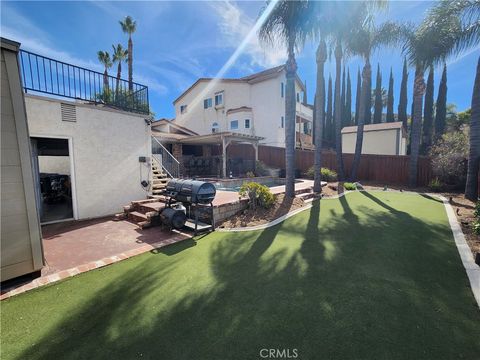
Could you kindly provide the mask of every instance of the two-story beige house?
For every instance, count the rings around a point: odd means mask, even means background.
[[[240,78],[200,78],[176,99],[174,100],[175,114],[174,124],[187,128],[200,135],[205,135],[219,132],[233,132],[262,137],[261,144],[279,147],[285,147],[285,96],[286,74],[284,65]],[[312,123],[313,113],[312,106],[305,104],[306,88],[302,81],[297,77],[296,82],[296,96],[297,102],[296,113],[297,147],[306,148],[312,148]]]

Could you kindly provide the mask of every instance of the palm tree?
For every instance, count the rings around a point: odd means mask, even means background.
[[[121,69],[122,62],[126,60],[128,55],[128,50],[124,49],[123,48],[121,44],[117,44],[117,46],[112,45],[113,51],[113,63],[118,63],[117,68],[116,87],[115,92],[117,97],[118,97],[120,78],[121,78],[121,74],[122,68]]]
[[[131,16],[126,16],[124,20],[119,22],[123,32],[129,35],[128,44],[128,72],[129,90],[132,91],[133,89],[133,46],[132,35],[136,30],[136,21],[133,20]]]
[[[371,71],[370,58],[373,52],[382,46],[387,46],[396,44],[401,38],[402,30],[398,24],[391,22],[387,22],[378,26],[375,26],[371,17],[364,22],[362,26],[354,31],[349,38],[348,49],[354,55],[361,56],[364,61],[364,66],[362,72],[361,98],[359,108],[359,115],[357,123],[357,134],[356,143],[351,175],[351,180],[356,180],[357,173],[360,163],[363,141],[363,133],[367,109],[367,105],[371,100]]]
[[[278,2],[268,15],[265,21],[260,28],[259,35],[260,40],[265,43],[273,44],[278,40],[286,45],[288,58],[285,66],[286,72],[285,113],[285,144],[286,190],[285,195],[290,198],[295,197],[295,129],[296,107],[295,85],[297,66],[295,58],[295,50],[300,47],[308,33],[306,26],[309,24],[307,15],[308,1],[293,1],[283,0]]]
[[[99,51],[98,50],[97,55],[99,61],[104,67],[103,81],[104,85],[104,91],[108,91],[109,89],[108,74],[108,69],[112,67],[113,64],[111,60],[110,55],[107,51]]]
[[[479,2],[474,0],[468,1],[461,1],[450,0],[440,2],[430,10],[421,24],[416,27],[411,27],[405,31],[405,38],[404,51],[407,55],[410,65],[415,68],[413,103],[414,112],[412,118],[411,151],[409,169],[409,186],[415,186],[417,179],[417,168],[420,144],[423,99],[425,91],[424,73],[429,67],[445,61],[448,56],[455,55],[469,47],[477,44],[480,40]],[[470,181],[476,184],[478,171],[478,160],[472,160],[472,166],[477,168],[475,179]],[[473,16],[475,21],[471,22]],[[480,145],[478,148],[480,156]],[[480,142],[480,135],[477,140]]]

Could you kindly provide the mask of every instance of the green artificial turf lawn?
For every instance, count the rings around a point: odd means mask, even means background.
[[[297,349],[298,359],[477,359],[480,355],[480,311],[476,305],[452,237],[443,204],[437,200],[418,195],[379,192],[365,193],[356,192],[339,199],[326,200],[276,226],[263,231],[234,233],[217,233],[174,245],[11,298],[1,303],[1,354],[3,359],[261,359],[259,351],[264,348]]]

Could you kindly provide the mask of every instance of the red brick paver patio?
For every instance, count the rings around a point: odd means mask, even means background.
[[[111,217],[98,219],[47,225],[42,227],[44,251],[46,263],[39,278],[27,280],[23,283],[12,285],[2,284],[1,300],[28,290],[94,269],[108,265],[148,251],[181,241],[193,237],[185,233],[164,231],[160,226],[141,230],[138,226],[126,221],[114,221]]]

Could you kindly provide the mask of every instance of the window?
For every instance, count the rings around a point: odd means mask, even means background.
[[[244,124],[245,129],[250,129],[250,119],[245,119]]]
[[[223,92],[221,93],[217,93],[215,96],[215,106],[223,105]]]
[[[180,109],[181,114],[182,114],[186,113],[187,109],[187,105],[182,105],[181,104]]]
[[[283,99],[284,95],[284,84],[282,81],[281,86],[281,96]]]
[[[281,128],[284,128],[284,116],[281,116]]]
[[[296,98],[298,103],[299,101],[300,103],[300,93],[297,92]]]
[[[219,132],[220,129],[218,123],[216,122],[215,121],[212,125],[212,133],[216,133]]]
[[[206,109],[212,107],[212,98],[207,98],[209,99],[205,99],[204,102],[204,109]]]
[[[238,130],[238,120],[232,120],[230,123],[230,129],[233,130]]]

